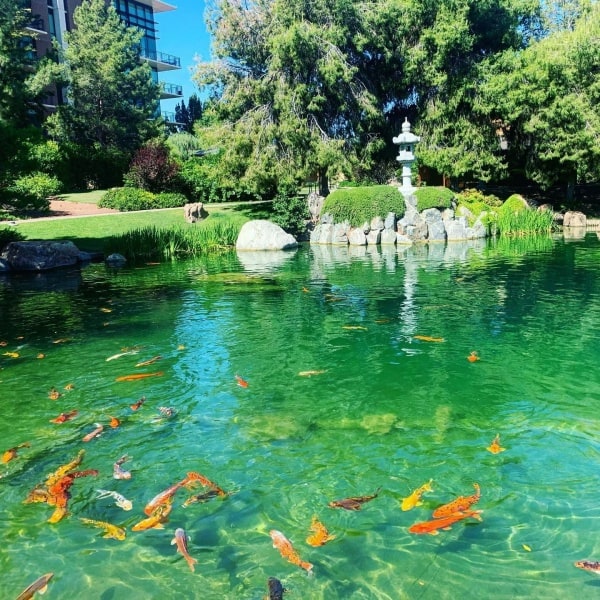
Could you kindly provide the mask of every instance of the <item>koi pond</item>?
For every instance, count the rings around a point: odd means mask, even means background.
[[[41,575],[53,573],[45,598],[256,600],[268,597],[267,580],[277,577],[291,599],[370,599],[589,598],[600,593],[600,578],[573,565],[578,560],[600,560],[598,475],[600,460],[600,240],[590,232],[582,239],[542,238],[403,248],[304,247],[287,253],[227,253],[188,262],[111,270],[95,263],[80,271],[0,279],[0,440],[3,457],[0,466],[0,598],[14,598]],[[446,511],[455,521],[449,530],[432,513],[462,496],[462,505]]]

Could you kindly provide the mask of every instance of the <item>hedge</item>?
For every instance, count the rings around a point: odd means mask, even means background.
[[[404,197],[396,187],[385,185],[341,188],[331,193],[325,200],[322,211],[323,214],[327,213],[333,216],[335,222],[348,222],[353,226],[357,227],[377,216],[384,218],[392,211],[400,218],[404,215],[405,209]]]

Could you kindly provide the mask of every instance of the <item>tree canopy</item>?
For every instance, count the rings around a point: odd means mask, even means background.
[[[424,140],[420,155],[423,161],[442,172],[454,175],[472,173],[485,179],[503,172],[504,164],[489,116],[480,112],[477,101],[480,67],[490,56],[522,49],[542,28],[538,0],[391,0],[385,1],[327,0],[215,0],[208,12],[208,24],[213,37],[213,62],[199,64],[194,77],[200,86],[212,90],[212,99],[207,109],[213,120],[201,133],[212,147],[219,141],[223,166],[250,185],[260,185],[260,178],[296,180],[341,170],[381,181],[395,172],[393,138],[405,116],[417,123]]]

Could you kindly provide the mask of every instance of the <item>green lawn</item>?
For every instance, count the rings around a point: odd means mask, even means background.
[[[183,208],[116,213],[86,217],[24,220],[17,223],[16,230],[28,240],[71,240],[81,250],[91,252],[103,252],[105,239],[133,230],[149,227],[166,228],[184,226],[196,226],[185,222]],[[210,217],[224,219],[230,215],[235,216],[241,215],[249,219],[269,218],[270,203],[229,203],[205,205]],[[85,194],[76,194],[78,202],[89,202],[83,199],[97,192],[92,192]]]
[[[58,199],[64,201],[84,203],[92,203],[97,204],[107,190],[93,190],[88,192],[73,193],[69,193],[61,194],[57,196]]]

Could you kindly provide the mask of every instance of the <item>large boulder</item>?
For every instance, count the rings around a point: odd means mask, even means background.
[[[587,219],[585,214],[581,212],[577,211],[568,211],[564,214],[563,227],[587,227]]]
[[[12,271],[43,271],[56,268],[73,266],[90,259],[88,254],[83,253],[70,241],[17,241],[8,243],[0,256],[0,261]]]
[[[242,227],[236,243],[236,250],[284,250],[294,248],[298,246],[298,242],[294,236],[285,232],[281,227],[267,220],[255,220],[245,223]]]

